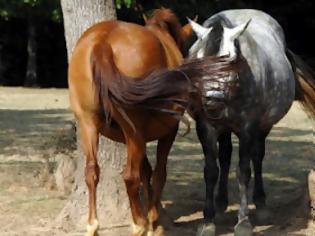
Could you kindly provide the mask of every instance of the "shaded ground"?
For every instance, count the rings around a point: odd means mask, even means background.
[[[72,155],[73,145],[73,126],[70,121],[72,117],[68,110],[68,96],[66,90],[47,89],[43,90],[16,88],[0,88],[0,236],[16,235],[20,236],[37,235],[83,235],[77,233],[65,234],[51,228],[51,224],[66,202],[66,197],[54,190],[50,178],[55,162],[61,154]],[[268,205],[273,213],[268,224],[255,227],[255,235],[268,235],[272,236],[285,235],[315,235],[314,226],[308,219],[305,200],[306,182],[307,173],[315,164],[314,135],[310,121],[295,103],[288,115],[274,128],[267,141],[266,156],[264,163],[264,172],[266,191],[268,195]],[[168,172],[168,180],[164,193],[164,204],[167,212],[176,222],[175,227],[167,235],[194,235],[197,225],[201,222],[204,193],[203,172],[203,162],[200,146],[195,137],[195,133],[191,132],[187,137],[178,137],[169,159]],[[238,204],[238,192],[235,177],[235,171],[238,149],[236,139],[234,139],[233,163],[230,178],[230,205],[228,211],[218,223],[218,235],[232,235],[234,225],[236,221]],[[103,235],[126,235],[126,229],[119,229]],[[255,224],[255,218],[253,209],[252,218]]]

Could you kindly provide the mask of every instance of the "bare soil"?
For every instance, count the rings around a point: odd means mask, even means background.
[[[60,157],[74,155],[75,146],[73,118],[69,110],[67,89],[40,89],[8,88],[0,87],[0,236],[19,236],[82,235],[82,232],[63,232],[53,227],[56,217],[63,207],[67,200],[67,196],[55,189],[52,174]],[[255,210],[252,204],[251,218],[255,226],[255,235],[281,236],[286,235],[304,235],[311,236],[315,235],[315,223],[310,220],[307,199],[307,174],[315,165],[315,150],[314,131],[312,124],[298,104],[294,104],[287,116],[275,126],[267,141],[264,165],[264,176],[267,195],[267,203],[271,213],[270,221],[260,226],[255,220]],[[193,130],[189,135],[184,137],[178,136],[169,158],[168,171],[168,180],[164,191],[163,202],[166,212],[175,221],[175,226],[169,231],[168,235],[195,235],[197,227],[202,221],[202,211],[204,195],[203,168],[203,159],[201,149]],[[238,198],[238,192],[235,176],[238,148],[236,139],[233,138],[233,161],[230,176],[229,192],[230,202],[228,210],[218,221],[217,235],[224,236],[233,235],[233,227],[237,220]],[[99,235],[114,236],[122,235],[126,236],[128,229],[122,228],[103,232]],[[152,144],[150,151],[150,158],[154,160]],[[185,133],[183,128],[179,133]]]

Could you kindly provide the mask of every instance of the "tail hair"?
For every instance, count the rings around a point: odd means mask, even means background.
[[[125,111],[125,108],[131,109],[136,108],[147,109],[170,114],[180,120],[182,116],[181,112],[168,109],[165,108],[165,104],[175,104],[185,110],[188,106],[191,92],[200,96],[204,95],[201,77],[207,75],[210,79],[209,75],[213,75],[214,80],[223,73],[226,73],[234,68],[229,62],[226,57],[208,57],[201,59],[196,59],[188,60],[178,67],[172,70],[164,69],[155,71],[143,78],[133,78],[126,76],[119,72],[113,60],[113,53],[110,45],[103,42],[95,44],[91,56],[91,64],[94,84],[96,89],[96,94],[100,99],[106,119],[107,124],[111,122],[111,115],[114,107],[128,123],[132,126],[135,132],[135,127]]]
[[[295,95],[295,99],[300,102],[307,113],[311,118],[315,120],[315,72],[298,56],[288,49],[287,50],[287,54],[289,59],[291,63],[295,74],[296,88]]]

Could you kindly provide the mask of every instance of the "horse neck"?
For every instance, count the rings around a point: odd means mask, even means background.
[[[160,41],[162,45],[165,52],[167,63],[167,68],[172,69],[178,66],[178,65],[182,64],[183,60],[183,56],[175,41],[172,37],[171,35],[160,29],[156,27],[152,26],[146,26]]]

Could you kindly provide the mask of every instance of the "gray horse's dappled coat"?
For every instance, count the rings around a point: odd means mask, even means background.
[[[232,61],[242,62],[238,72],[219,79],[226,82],[234,81],[238,84],[236,92],[219,93],[214,85],[204,79],[204,83],[206,91],[203,108],[191,113],[196,121],[196,131],[202,146],[205,159],[204,177],[206,184],[206,197],[204,209],[204,222],[198,229],[197,236],[215,236],[215,211],[226,211],[228,204],[228,180],[232,149],[231,132],[235,133],[239,139],[239,168],[237,172],[240,195],[240,208],[238,214],[238,222],[234,229],[236,236],[251,236],[253,231],[248,215],[248,188],[251,176],[251,161],[254,171],[254,178],[253,201],[256,206],[256,215],[263,219],[270,219],[267,213],[262,174],[262,164],[265,153],[265,140],[271,129],[288,111],[295,99],[299,100],[315,119],[315,81],[311,72],[300,58],[286,48],[284,33],[280,25],[270,16],[263,12],[256,10],[242,9],[244,10],[227,10],[214,15],[204,22],[202,26],[190,20],[192,27],[198,38],[189,51],[190,57],[200,58],[210,55],[228,55]],[[220,110],[213,110],[215,102],[224,104]],[[214,192],[217,181],[219,186],[217,194],[214,198]],[[225,94],[232,94],[230,97]]]
[[[244,122],[253,119],[259,119],[259,123],[268,129],[279,120],[280,120],[289,109],[295,96],[295,87],[294,74],[290,63],[286,55],[286,49],[284,33],[280,25],[270,16],[260,11],[247,9],[245,10],[232,10],[224,11],[213,16],[204,22],[203,26],[208,27],[212,26],[218,22],[223,22],[227,27],[232,28],[250,20],[249,24],[243,34],[238,37],[238,46],[241,54],[248,64],[248,68],[241,71],[239,76],[240,80],[241,96],[241,100],[240,107],[237,106],[237,110],[229,109],[229,115],[231,120],[238,120],[238,122]],[[217,46],[211,45],[208,50]],[[221,39],[216,39],[218,44]],[[209,41],[207,43],[214,43]]]

